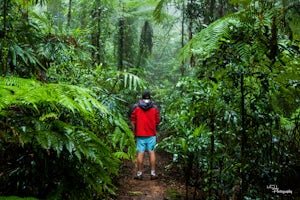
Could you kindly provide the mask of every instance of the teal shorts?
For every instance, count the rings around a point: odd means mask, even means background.
[[[151,151],[155,150],[156,144],[156,136],[151,136],[149,137],[136,137],[136,141],[137,151],[140,152]]]

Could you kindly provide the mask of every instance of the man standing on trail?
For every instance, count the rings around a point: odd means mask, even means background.
[[[135,135],[136,139],[136,144],[138,153],[137,158],[137,175],[134,179],[142,180],[142,176],[143,160],[145,151],[149,152],[151,171],[151,180],[157,179],[157,176],[155,172],[155,167],[156,159],[155,155],[156,137],[156,127],[160,122],[160,118],[158,109],[152,101],[151,96],[149,92],[145,90],[142,95],[141,99],[134,105],[133,110],[131,114],[131,121],[132,129]]]

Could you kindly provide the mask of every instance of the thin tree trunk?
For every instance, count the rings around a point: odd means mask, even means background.
[[[214,21],[215,15],[214,17],[214,13],[216,2],[215,0],[210,0],[209,10],[210,14],[209,13],[210,17],[209,15],[210,19],[209,22],[212,23],[210,22]]]
[[[213,177],[213,167],[214,147],[215,149],[214,142],[215,141],[214,134],[215,127],[214,124],[215,123],[214,120],[215,120],[214,111],[211,111],[210,116],[210,126],[212,134],[210,140],[211,138],[210,154],[210,169],[209,186],[209,194],[210,198],[212,195],[212,191]]]
[[[97,24],[93,32],[91,38],[92,36],[92,44],[96,47],[96,51],[93,51],[92,54],[93,58],[93,62],[98,64],[101,63],[102,59],[101,54],[102,56],[101,52],[102,48],[101,50],[101,4],[99,4],[97,9],[92,12],[92,19],[96,21],[97,23],[95,24]]]
[[[188,29],[189,31],[189,39],[190,41],[193,37],[193,19],[191,14],[190,16]],[[192,55],[190,59],[190,66],[193,67],[195,65],[194,56]],[[190,4],[193,5],[194,1],[192,0],[190,0],[189,4],[190,2]],[[192,9],[192,6],[189,7],[191,8],[189,9]],[[194,12],[192,11],[187,11],[190,12]]]
[[[272,62],[271,66],[274,66],[274,64],[276,61],[276,57],[278,53],[278,33],[277,24],[277,20],[276,16],[273,16],[272,19],[271,33],[270,44],[270,56],[269,56]],[[272,71],[272,67],[270,67],[271,72]]]
[[[242,71],[241,78],[241,123],[242,129],[241,134],[242,132],[241,149],[241,186],[240,195],[240,199],[243,199],[243,197],[245,193],[246,185],[246,181],[244,169],[245,163],[246,162],[245,157],[246,159],[245,150],[246,142],[247,140],[245,122],[245,97],[244,78],[244,74]]]
[[[2,65],[2,74],[5,75],[6,75],[7,71],[8,57],[7,38],[6,39],[7,27],[7,14],[8,4],[8,0],[4,0],[3,11],[3,45],[2,49],[0,53]]]
[[[181,30],[181,46],[184,47],[184,38],[185,30],[184,26],[185,24],[185,11],[186,13],[185,8],[186,10],[185,5],[185,1],[183,1],[182,6],[182,15]],[[180,68],[181,76],[184,77],[185,72],[184,61],[182,61]]]
[[[97,30],[98,35],[97,46],[97,62],[100,63],[102,62],[102,47],[101,32],[102,31],[101,28],[101,21],[102,13],[101,4],[101,0],[100,3],[99,7],[97,11],[97,24],[98,32]]]
[[[219,3],[219,7],[218,12],[219,10],[218,15],[219,15],[218,18],[222,17],[224,14],[224,4],[225,4],[224,0],[220,0]]]
[[[185,184],[186,190],[185,199],[188,200],[189,198],[189,185],[192,173],[193,165],[194,161],[194,157],[195,158],[193,153],[188,153],[187,155],[187,159],[185,165]]]
[[[67,23],[67,27],[70,28],[71,22],[71,18],[72,4],[72,0],[69,0],[69,5],[68,14]]]
[[[118,54],[118,66],[119,70],[123,70],[124,66],[123,60],[124,46],[124,39],[125,35],[124,31],[125,22],[124,18],[121,18],[119,21],[119,26],[118,24],[119,32],[119,36],[118,47],[119,45]]]

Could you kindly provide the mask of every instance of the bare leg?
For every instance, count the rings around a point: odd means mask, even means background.
[[[143,162],[144,152],[138,152],[137,161],[137,167],[139,172],[142,172],[143,166]]]
[[[156,159],[155,152],[154,150],[150,151],[149,152],[149,156],[150,162],[151,170],[155,171],[156,165],[155,167],[156,163]]]

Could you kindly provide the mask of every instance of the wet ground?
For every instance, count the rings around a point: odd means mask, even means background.
[[[150,170],[149,157],[148,153],[145,153],[144,161],[143,180],[135,180],[134,177],[136,174],[136,163],[129,161],[124,161],[124,166],[120,174],[119,185],[119,189],[117,192],[117,200],[179,200],[183,199],[184,185],[180,179],[179,180],[180,174],[173,165],[172,167],[172,155],[165,152],[156,152],[156,172],[159,178],[156,180],[150,180]]]

